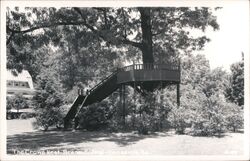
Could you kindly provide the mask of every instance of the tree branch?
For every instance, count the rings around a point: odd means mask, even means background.
[[[86,23],[86,20],[80,9],[75,7],[74,10],[81,15],[82,18],[84,19],[85,23],[84,25],[94,33],[96,34],[105,41],[109,42],[107,43],[113,43],[108,39],[110,38],[105,37],[101,32],[97,30],[92,26]],[[136,42],[126,39],[127,38],[121,39],[113,37],[112,37],[112,39],[115,39],[120,42],[126,44],[131,45],[133,46],[141,49],[142,45],[141,43]],[[98,7],[97,9],[99,9]],[[102,9],[101,11],[103,11]]]
[[[132,41],[127,39],[124,39],[120,41],[125,44],[131,45],[140,49],[142,48],[142,44],[137,42]]]
[[[24,30],[16,30],[12,29],[8,26],[6,27],[7,31],[7,32],[11,32],[11,34],[6,43],[8,45],[10,42],[12,38],[15,34],[23,34],[37,30],[43,28],[47,28],[55,26],[59,26],[64,25],[64,26],[69,25],[83,25],[86,23],[84,22],[78,21],[80,22],[58,22],[54,23],[42,24],[39,26],[32,27],[28,29]]]
[[[96,29],[91,25],[86,22],[86,18],[82,13],[80,9],[75,7],[74,10],[81,16],[83,20],[82,21],[74,22],[62,22],[48,23],[42,24],[38,26],[32,27],[28,29],[22,30],[16,30],[12,29],[8,26],[5,28],[7,28],[7,32],[10,32],[11,34],[7,41],[7,44],[9,44],[11,40],[11,39],[14,35],[15,34],[19,34],[19,33],[23,34],[37,30],[42,28],[46,28],[63,25],[65,26],[68,25],[82,25],[86,27],[86,28],[90,30],[95,34],[101,38],[105,41],[109,43],[112,43],[111,39],[112,38],[104,36],[102,32]],[[142,44],[137,42],[132,41],[125,38],[121,39],[113,37],[111,37],[119,42],[126,44],[131,45],[135,47],[140,48],[142,47]]]
[[[64,26],[69,25],[84,25],[85,22],[58,22],[54,23],[42,24],[39,26],[31,27],[31,28],[24,30],[16,30],[12,29],[7,26],[7,30],[8,32],[17,33],[22,33],[22,34],[34,31],[35,30],[43,28],[47,28],[55,26],[66,25]]]
[[[162,32],[158,32],[156,33],[152,33],[152,36],[156,36],[162,34]]]

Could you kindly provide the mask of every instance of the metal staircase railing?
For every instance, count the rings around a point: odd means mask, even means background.
[[[104,83],[107,81],[105,80],[107,80],[116,74],[117,74],[117,71],[114,72],[108,76],[101,80],[101,82],[100,82],[89,90],[89,93],[92,93],[94,91]]]
[[[80,106],[79,111],[78,109],[75,115],[75,117],[79,115],[77,114],[79,114],[81,110],[84,105],[84,104],[86,101],[88,97],[88,95],[86,95],[81,105]]]

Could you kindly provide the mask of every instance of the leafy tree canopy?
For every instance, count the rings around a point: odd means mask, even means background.
[[[72,55],[76,55],[76,60],[83,60],[81,66],[95,65],[95,63],[89,62],[87,57],[111,60],[122,58],[127,60],[136,59],[140,60],[144,63],[159,62],[168,62],[175,58],[180,54],[202,49],[209,40],[206,36],[202,35],[198,37],[192,36],[188,30],[193,29],[204,31],[210,26],[215,30],[219,29],[216,18],[212,13],[214,9],[204,7],[200,8],[175,7],[153,8],[140,7],[134,8],[53,8],[19,8],[7,9],[7,46],[8,52],[7,56],[8,62],[8,68],[20,71],[24,68],[32,69],[33,64],[41,64],[40,59],[44,57],[48,52],[48,48],[57,49]],[[76,63],[72,60],[67,60],[71,63]],[[100,64],[104,63],[94,59]]]

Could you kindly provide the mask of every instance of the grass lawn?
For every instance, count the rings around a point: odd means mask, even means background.
[[[25,150],[29,153],[37,154],[45,152],[56,152],[78,154],[91,154],[95,155],[102,154],[150,155],[239,155],[243,154],[243,133],[227,133],[222,137],[195,137],[187,135],[177,135],[172,132],[174,131],[163,132],[147,135],[139,135],[135,133],[113,133],[101,131],[97,132],[71,131],[50,131],[46,132],[33,130],[31,124],[31,120],[7,120],[7,154],[15,154],[24,150]]]

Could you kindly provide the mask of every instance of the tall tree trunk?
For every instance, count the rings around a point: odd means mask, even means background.
[[[152,27],[150,13],[150,8],[144,8],[146,7],[140,8],[142,7],[138,8],[138,9],[141,15],[141,21],[142,39],[142,45],[141,49],[142,53],[143,63],[153,63],[154,61],[153,54],[152,37],[152,33],[151,29]]]
[[[153,50],[152,32],[151,30],[152,26],[150,14],[151,11],[150,8],[144,7],[139,7],[138,9],[140,13],[141,17],[141,23],[142,37],[141,46],[140,48],[142,52],[142,57],[144,65],[146,63],[154,63]],[[147,91],[151,91],[151,93],[154,89],[155,88],[153,84],[145,83],[147,84],[143,84],[142,87],[144,89]]]

